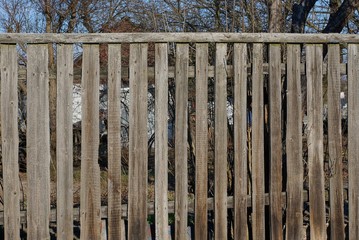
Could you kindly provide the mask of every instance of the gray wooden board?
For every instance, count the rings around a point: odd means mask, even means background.
[[[247,72],[245,72],[247,60],[247,44],[242,44],[236,43],[234,46],[234,56],[233,60],[235,68],[234,69],[234,97],[235,95],[234,104],[234,165],[235,169],[234,198],[235,201],[234,206],[234,210],[235,214],[234,219],[235,224],[234,227],[234,235],[235,239],[247,239],[248,228],[247,223],[247,202],[248,188],[247,173],[248,169],[247,164],[247,158],[248,154],[247,149]]]
[[[253,207],[252,218],[253,239],[265,239],[265,228],[264,187],[264,128],[263,87],[264,87],[263,82],[262,66],[263,62],[263,44],[253,44],[253,55],[252,90],[252,109],[253,113],[252,128],[252,204]]]
[[[27,45],[28,66],[27,77],[28,79],[27,90],[27,171],[28,190],[27,197],[27,226],[28,230],[27,239],[49,239],[50,195],[50,139],[49,116],[49,89],[48,66],[48,46],[44,44]]]
[[[1,147],[2,153],[3,200],[4,208],[4,225],[5,233],[4,238],[7,240],[20,240],[20,185],[19,178],[18,149],[19,142],[18,131],[18,93],[17,89],[18,79],[17,67],[18,68],[16,45],[12,44],[10,45],[0,45],[0,60],[1,82],[1,137],[2,143]]]
[[[4,33],[0,34],[0,43],[76,43],[132,43],[155,42],[160,42],[164,43],[169,42],[180,42],[184,43],[195,42],[224,42],[261,43],[359,43],[359,36],[354,34],[306,34],[280,33],[197,33],[199,32],[193,33],[188,32],[184,33],[165,33],[88,33],[84,34],[72,33],[63,34],[49,33],[34,34],[22,33]]]
[[[128,200],[129,204],[128,213],[128,239],[132,240],[145,239],[146,235],[147,217],[147,210],[146,206],[147,202],[147,180],[148,172],[147,168],[148,164],[147,143],[147,63],[147,54],[148,44],[130,44],[130,92],[129,127],[129,185]]]
[[[175,240],[183,240],[187,239],[187,222],[188,218],[187,214],[188,210],[188,167],[187,158],[188,160],[187,151],[187,122],[188,112],[187,108],[188,100],[188,75],[189,53],[189,44],[177,44],[176,49],[176,71],[175,78],[176,90],[175,94],[176,98],[175,137]]]
[[[155,141],[155,199],[156,239],[169,240],[168,227],[168,130],[167,126],[168,114],[168,54],[167,50],[168,46],[165,42],[160,44],[156,44],[155,49],[156,72],[155,85],[155,134],[156,132]]]
[[[287,200],[286,223],[286,239],[303,240],[303,233],[302,229],[303,225],[303,196],[302,192],[303,188],[302,184],[297,184],[303,182],[302,129],[302,98],[301,87],[300,60],[301,48],[299,44],[289,44],[287,47],[287,115],[286,138],[287,170]]]
[[[200,239],[207,240],[208,238],[207,209],[208,179],[208,126],[207,122],[208,116],[208,44],[204,43],[198,43],[196,46],[196,142],[196,171],[195,204],[195,239]]]
[[[57,44],[57,104],[56,121],[57,137],[56,141],[57,169],[57,237],[60,239],[73,239],[73,156],[72,108],[73,80],[73,46],[70,44]]]
[[[80,193],[81,215],[81,239],[100,239],[101,233],[101,226],[100,209],[101,205],[100,186],[100,169],[98,163],[99,131],[99,45],[93,44],[85,44],[83,47],[83,60],[82,64],[83,68],[82,83],[82,100],[81,104],[82,114],[82,120],[81,129],[82,133],[81,140],[81,186]]]
[[[341,79],[340,78],[340,48],[339,44],[330,44],[328,47],[328,121],[328,133],[329,155],[330,182],[330,237],[332,239],[345,239],[344,226],[344,212],[343,189],[343,174],[342,151],[341,120],[340,91],[341,93],[340,83]]]
[[[359,83],[358,79],[359,75],[359,45],[355,44],[348,45],[348,156],[349,192],[348,201],[349,199],[349,239],[356,239],[359,235],[359,166],[359,134],[358,136],[359,129]]]
[[[109,70],[108,83],[108,239],[111,240],[119,239],[123,230],[125,229],[121,229],[121,44],[110,44],[108,47],[108,66]]]
[[[279,240],[283,239],[282,228],[282,209],[280,204],[276,204],[281,200],[282,184],[282,130],[281,126],[282,118],[281,109],[282,111],[281,97],[281,79],[281,44],[269,44],[269,63],[270,61],[269,70],[269,113],[270,135],[270,177],[269,181],[270,201],[270,233],[271,239]]]
[[[325,204],[324,171],[323,130],[323,107],[322,74],[322,45],[318,44],[310,44],[306,46],[307,86],[307,104],[308,126],[308,167],[310,206],[310,235],[311,239],[326,239],[326,225]]]
[[[226,57],[227,53],[227,44],[223,43],[218,43],[216,46],[216,53],[215,98],[215,197],[214,195],[215,203],[215,239],[227,239],[227,204],[226,200],[227,196],[227,183],[228,179],[227,174],[227,101],[227,80],[225,68],[227,61]]]

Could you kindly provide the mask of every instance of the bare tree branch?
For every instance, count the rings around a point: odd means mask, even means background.
[[[344,0],[340,7],[338,9],[335,13],[331,14],[328,22],[326,26],[322,32],[325,33],[340,33],[346,25],[353,14],[355,9],[359,6],[359,0]]]

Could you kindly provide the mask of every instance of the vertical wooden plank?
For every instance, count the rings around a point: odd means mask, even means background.
[[[147,44],[130,44],[130,89],[129,136],[129,191],[128,195],[129,200],[128,213],[128,237],[130,240],[145,239],[146,235],[147,219],[147,208],[146,204],[147,200],[147,138],[147,51],[148,47]]]
[[[108,102],[108,239],[111,240],[120,239],[121,233],[125,229],[121,229],[121,215],[122,211],[121,206],[121,44],[109,44],[108,47]]]
[[[265,190],[264,181],[264,124],[263,91],[263,44],[253,44],[253,49],[252,86],[253,90],[252,97],[252,109],[253,113],[252,128],[252,180],[253,183],[252,188],[252,205],[253,209],[252,218],[253,239],[265,239],[265,210],[264,206],[265,202],[264,194]]]
[[[282,109],[281,100],[281,44],[269,44],[269,96],[270,100],[269,105],[270,136],[270,183],[269,187],[270,195],[270,233],[271,239],[279,240],[283,239],[282,228],[282,207],[281,203],[282,181],[282,152],[281,119],[281,107]]]
[[[324,174],[323,164],[324,159],[323,152],[323,111],[322,78],[323,71],[322,68],[322,45],[318,44],[310,44],[306,46],[306,63],[307,85],[307,103],[308,125],[308,149],[309,187],[310,209],[310,233],[311,239],[326,239],[326,226],[325,203]]]
[[[345,239],[344,226],[344,213],[343,190],[342,156],[341,121],[340,90],[340,48],[339,44],[329,44],[328,47],[328,118],[328,133],[329,155],[329,161],[331,173],[330,184],[330,231],[331,239]]]
[[[120,240],[126,240],[127,238],[126,239],[125,225],[125,221],[123,220],[121,220],[121,231],[122,229],[121,233]]]
[[[297,184],[303,182],[302,142],[302,108],[301,85],[300,60],[301,48],[299,44],[287,44],[287,112],[286,143],[287,165],[287,200],[286,223],[286,239],[301,240],[303,239],[303,188],[302,184]]]
[[[208,189],[207,185],[208,177],[208,114],[208,44],[204,43],[197,43],[196,46],[196,142],[196,164],[195,209],[195,239],[208,240],[207,207],[207,201]]]
[[[234,238],[239,239],[246,240],[248,235],[247,221],[247,200],[248,192],[247,173],[248,169],[247,164],[247,155],[248,157],[247,148],[247,44],[242,44],[236,43],[234,46],[234,57],[233,61],[234,65],[234,136],[234,168],[235,175],[234,208],[235,212],[234,223],[235,221],[234,230]]]
[[[223,43],[216,43],[215,84],[215,195],[214,199],[215,203],[215,239],[227,239],[227,180],[228,182],[227,173],[227,80],[226,65],[227,44]]]
[[[188,198],[188,169],[187,158],[188,160],[187,151],[187,121],[188,113],[187,109],[188,101],[188,74],[189,52],[189,48],[188,44],[177,44],[176,49],[176,68],[175,72],[176,90],[176,100],[175,133],[175,240],[187,240]]]
[[[18,76],[18,67],[16,45],[0,45],[0,57],[1,85],[1,123],[2,151],[3,179],[4,209],[4,218],[5,240],[16,240],[20,239],[20,196],[19,179],[18,150],[19,139],[18,136],[18,94],[17,90]]]
[[[82,116],[81,157],[81,188],[80,192],[81,214],[80,218],[81,224],[81,239],[100,239],[101,235],[101,219],[100,212],[101,208],[100,183],[100,169],[98,163],[99,131],[99,45],[95,44],[83,44],[82,72]]]
[[[155,115],[156,119],[155,124],[155,131],[156,135],[155,142],[155,199],[156,239],[162,239],[167,240],[169,239],[168,228],[168,135],[167,131],[168,107],[168,56],[167,49],[168,47],[166,43],[155,44],[155,82],[156,86],[155,91]]]
[[[50,194],[50,144],[49,121],[49,92],[48,53],[48,44],[30,44],[27,50],[28,57],[27,80],[27,133],[27,169],[28,191],[27,219],[28,239],[49,239]]]
[[[355,44],[349,44],[348,49],[348,156],[349,190],[349,239],[356,239],[359,235],[359,165],[359,134],[358,136],[359,128],[359,80],[359,45]]]
[[[60,239],[73,239],[73,158],[73,143],[72,120],[72,105],[73,83],[73,44],[57,44],[57,118],[56,122],[57,136],[56,144],[57,164],[57,237]]]

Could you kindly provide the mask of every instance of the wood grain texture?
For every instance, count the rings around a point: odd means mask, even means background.
[[[146,239],[147,219],[147,210],[146,206],[147,200],[147,179],[148,172],[147,167],[148,163],[147,150],[147,54],[148,44],[130,44],[130,98],[129,121],[129,191],[128,196],[129,206],[128,210],[129,214],[128,221],[128,239],[133,240],[142,239]]]
[[[204,240],[208,239],[207,207],[208,183],[208,122],[208,70],[208,44],[204,43],[198,43],[196,46],[196,142],[196,164],[195,209],[195,239]]]
[[[345,239],[344,226],[344,212],[343,189],[343,178],[342,147],[341,124],[341,103],[340,94],[341,90],[340,85],[340,48],[339,44],[329,44],[328,47],[328,129],[329,163],[331,175],[330,182],[330,239]]]
[[[50,139],[49,116],[49,89],[48,66],[48,46],[45,44],[36,44],[27,46],[28,65],[27,78],[28,82],[27,87],[27,167],[28,194],[27,217],[28,239],[49,239],[50,195]]]
[[[73,239],[73,156],[73,139],[72,124],[73,78],[73,44],[58,44],[57,47],[57,115],[56,125],[57,133],[56,145],[57,165],[57,237],[60,239]]]
[[[176,90],[175,94],[176,98],[175,127],[175,240],[187,240],[187,222],[188,218],[187,214],[188,210],[188,165],[187,161],[188,157],[187,150],[187,135],[188,137],[187,127],[188,109],[187,111],[188,99],[188,74],[189,52],[189,44],[177,44],[176,49],[176,73],[175,78]]]
[[[264,225],[265,201],[264,187],[263,114],[263,76],[265,71],[269,72],[270,97],[271,163],[269,190],[271,229],[272,238],[281,239],[283,229],[279,228],[282,218],[282,206],[274,203],[282,201],[281,182],[280,90],[280,76],[286,69],[288,74],[288,116],[287,143],[288,170],[287,221],[286,228],[287,234],[295,239],[300,237],[303,218],[301,203],[303,199],[301,186],[294,186],[303,180],[302,170],[301,119],[300,74],[304,68],[300,61],[300,49],[294,35],[259,34],[255,35],[214,33],[188,34],[108,34],[81,35],[75,34],[73,39],[64,39],[73,35],[50,34],[48,39],[41,35],[0,35],[4,41],[32,41],[37,44],[29,44],[29,64],[27,72],[29,95],[28,117],[29,125],[27,137],[35,140],[28,144],[29,172],[37,173],[27,178],[32,188],[28,195],[37,197],[29,200],[29,220],[36,237],[47,238],[49,234],[43,228],[43,215],[49,214],[48,205],[50,192],[48,175],[49,161],[47,154],[48,92],[46,85],[49,78],[47,48],[49,40],[64,41],[110,42],[109,72],[113,80],[113,93],[109,93],[109,109],[113,105],[113,130],[109,136],[109,219],[115,219],[109,229],[114,232],[113,237],[122,233],[118,223],[121,218],[121,193],[117,192],[121,185],[121,176],[117,174],[121,170],[120,121],[120,100],[119,95],[122,75],[120,46],[118,42],[135,41],[132,45],[135,53],[131,55],[134,60],[128,75],[137,86],[133,87],[131,141],[132,177],[133,189],[129,191],[133,201],[129,203],[129,217],[134,219],[147,214],[147,204],[141,202],[147,190],[147,125],[142,118],[147,119],[147,81],[149,77],[147,65],[147,45],[139,42],[155,40],[159,58],[167,60],[167,42],[171,40],[177,43],[177,58],[175,68],[163,63],[153,68],[153,77],[162,80],[160,86],[167,90],[167,78],[176,77],[176,105],[180,107],[176,114],[176,193],[176,234],[186,233],[187,213],[189,209],[187,165],[188,77],[193,76],[203,84],[197,89],[198,97],[197,103],[207,103],[206,95],[208,90],[204,83],[211,76],[216,78],[216,133],[215,195],[214,202],[216,238],[224,238],[228,236],[226,224],[227,206],[226,185],[226,174],[227,142],[225,120],[218,118],[227,116],[226,107],[217,107],[226,102],[226,87],[220,85],[233,75],[235,90],[241,98],[235,104],[234,121],[235,175],[237,179],[234,199],[235,219],[244,223],[233,229],[236,235],[247,233],[244,207],[248,200],[245,175],[247,153],[243,143],[247,140],[243,134],[246,122],[243,89],[248,89],[244,82],[250,68],[253,82],[253,184],[253,234],[260,239],[265,235]],[[308,109],[310,206],[311,238],[326,239],[326,230],[324,175],[322,78],[327,72],[330,97],[328,101],[330,185],[330,238],[343,238],[344,232],[343,200],[345,196],[342,181],[340,107],[338,101],[340,90],[340,75],[345,64],[339,63],[340,51],[336,41],[349,42],[348,78],[349,82],[349,177],[350,233],[352,238],[359,234],[358,191],[357,163],[358,147],[356,134],[358,117],[357,108],[357,45],[352,44],[358,37],[331,35],[315,38],[311,35],[303,38],[306,43],[306,68],[308,91]],[[85,186],[81,192],[81,221],[93,221],[84,225],[83,234],[96,234],[99,228],[86,226],[96,226],[100,214],[98,151],[98,89],[100,70],[98,61],[91,54],[99,50],[91,50],[96,44],[85,44],[83,80],[83,144],[83,166],[81,181]],[[73,74],[71,44],[61,43],[58,47],[58,60],[57,77],[60,82],[57,118],[59,122],[58,129],[63,129],[58,139],[58,179],[59,233],[69,237],[73,233],[63,219],[72,219],[74,214],[70,205],[72,194],[72,153],[69,93],[70,85],[69,81]],[[197,145],[196,200],[195,213],[200,213],[202,219],[207,218],[206,213],[212,206],[206,204],[207,177],[206,160],[207,142],[203,140],[207,135],[206,123],[203,119],[208,113],[200,113],[200,109],[206,111],[206,106],[195,104],[198,111],[196,117],[198,138]],[[156,180],[157,197],[165,200],[166,190],[167,150],[157,146]],[[153,211],[157,213],[158,227],[159,238],[165,234],[163,226],[168,222],[169,203],[157,200]],[[193,36],[198,40],[198,66],[189,66],[188,40]],[[233,65],[229,67],[219,59],[226,57],[226,44],[236,40],[235,55]],[[165,146],[166,126],[163,112],[158,107],[156,116],[162,124],[158,125],[161,139],[158,143]],[[288,68],[276,60],[280,59],[279,40],[288,43]],[[216,66],[208,66],[208,42],[217,42]],[[253,64],[246,65],[243,53],[249,40],[254,41]],[[263,63],[263,42],[270,42],[269,63],[266,67]],[[139,238],[141,222],[132,221],[132,239]],[[323,63],[322,41],[332,41],[328,46],[328,64]],[[10,67],[0,70],[6,78],[17,79]],[[11,138],[3,137],[3,155],[6,156],[6,147]],[[12,131],[9,135],[14,136],[14,131],[7,128],[1,132]],[[2,95],[6,102],[11,95]],[[159,99],[166,98],[161,90]],[[164,101],[156,104],[163,109]],[[14,45],[2,45],[2,49]],[[8,59],[3,60],[7,64],[11,64]],[[143,101],[139,97],[143,92]],[[9,59],[14,56],[9,53]]]
[[[100,211],[101,207],[100,184],[100,169],[98,163],[99,133],[99,49],[99,45],[89,44],[85,44],[83,47],[83,59],[82,66],[83,70],[82,81],[82,100],[81,104],[82,114],[82,118],[81,155],[81,188],[80,193],[81,215],[81,239],[100,239],[101,235],[101,222]]]
[[[356,239],[359,235],[359,166],[359,134],[358,136],[359,128],[359,83],[358,79],[359,73],[359,45],[355,44],[350,44],[348,47],[348,156],[349,192],[348,201],[349,199],[349,239]]]
[[[155,205],[156,233],[156,239],[168,240],[170,237],[168,233],[168,158],[168,85],[168,57],[167,44],[164,43],[155,45],[156,76],[155,81],[155,134],[156,132],[155,141]]]
[[[10,45],[0,45],[0,60],[1,82],[1,116],[2,164],[3,168],[2,170],[3,184],[4,224],[5,233],[4,236],[5,240],[20,240],[20,185],[19,178],[18,149],[19,142],[18,131],[18,94],[17,90],[18,78],[18,73],[17,52],[15,43]]]
[[[235,214],[234,219],[235,224],[234,227],[234,238],[239,239],[246,240],[248,232],[247,219],[247,204],[248,188],[247,173],[248,169],[247,164],[247,159],[248,155],[247,148],[247,73],[246,69],[247,61],[247,44],[242,44],[236,43],[234,46],[234,56],[233,60],[235,68],[234,69],[234,148],[234,169],[235,179],[234,202],[234,210]]]
[[[253,59],[252,86],[253,90],[252,97],[252,112],[253,112],[252,129],[252,203],[253,208],[252,219],[253,239],[265,239],[265,226],[264,191],[265,193],[264,184],[264,145],[263,147],[264,139],[264,127],[263,86],[264,88],[263,81],[262,67],[263,61],[263,44],[253,44]]]
[[[301,85],[300,60],[301,48],[299,44],[289,44],[287,47],[287,115],[286,138],[287,170],[287,200],[286,223],[286,239],[303,240],[303,193],[302,195],[303,188],[302,184],[297,184],[303,182],[302,129],[302,100]]]
[[[227,200],[226,202],[228,181],[227,172],[227,100],[227,78],[225,68],[227,61],[226,57],[227,53],[227,44],[223,43],[218,43],[216,46],[216,71],[215,82],[215,197],[214,195],[215,203],[215,239],[227,239]]]
[[[281,112],[282,108],[281,97],[281,66],[281,44],[270,44],[269,47],[269,113],[270,135],[270,174],[269,178],[270,204],[270,233],[271,239],[279,240],[283,239],[282,226],[283,218],[281,205],[277,203],[281,201],[282,183],[282,130],[281,126],[282,121]]]
[[[108,68],[109,73],[108,78],[108,240],[114,240],[119,239],[125,229],[121,229],[121,44],[110,44],[108,47]]]
[[[326,239],[326,224],[325,205],[324,172],[323,131],[323,102],[322,79],[322,45],[316,44],[311,44],[306,46],[307,88],[307,104],[308,126],[308,166],[310,206],[310,235],[311,239]]]
[[[354,34],[337,34],[333,33],[329,34],[306,34],[280,33],[203,33],[194,32],[178,33],[170,33],[89,33],[84,34],[72,33],[62,34],[44,33],[39,34],[9,33],[4,33],[0,34],[0,43],[47,43],[51,42],[58,43],[131,43],[154,42],[160,43],[175,42],[187,43],[190,42],[222,42],[227,43],[231,42],[254,43],[340,43],[359,43],[359,36]]]

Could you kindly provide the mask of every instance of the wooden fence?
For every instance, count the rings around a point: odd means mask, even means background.
[[[175,240],[187,239],[188,212],[194,212],[194,239],[208,239],[209,222],[214,222],[214,239],[227,239],[230,235],[237,239],[304,239],[305,212],[309,211],[310,239],[357,239],[359,233],[359,35],[321,34],[304,35],[296,34],[157,33],[120,34],[0,34],[1,102],[1,125],[4,198],[3,221],[6,239],[19,239],[21,224],[26,221],[28,239],[49,239],[49,222],[56,220],[57,239],[73,239],[73,220],[79,217],[81,224],[81,239],[101,239],[101,217],[107,217],[108,239],[119,239],[125,229],[121,223],[122,216],[127,218],[127,239],[147,239],[147,213],[155,214],[155,239],[168,239],[169,212],[174,212]],[[73,43],[82,43],[82,142],[80,211],[73,210],[73,154],[72,131]],[[98,163],[99,129],[99,86],[100,78],[99,45],[108,43],[108,206],[101,209],[100,192],[100,169]],[[26,212],[20,212],[20,191],[18,157],[18,44],[26,43],[27,125],[27,190]],[[128,205],[121,205],[121,98],[121,47],[122,43],[130,43],[129,64],[130,107],[129,114],[129,138]],[[55,213],[50,207],[50,147],[49,92],[48,43],[56,44],[57,66],[57,205]],[[148,43],[155,44],[155,66],[153,70],[155,82],[155,202],[149,204],[147,200],[148,173],[147,119],[148,62]],[[170,74],[175,80],[175,191],[174,202],[168,202],[168,82]],[[196,125],[195,134],[195,184],[194,199],[189,197],[188,186],[188,80],[190,75],[195,78]],[[348,150],[342,148],[341,108],[340,103],[341,81],[345,78],[348,84]],[[209,179],[208,114],[209,101],[213,101],[215,108],[214,135],[214,179]],[[232,86],[233,106],[233,166],[228,165],[228,85]],[[228,171],[234,172],[234,196],[228,196]],[[323,133],[323,105],[328,105],[328,134]],[[208,100],[208,80],[214,79],[214,100]],[[169,64],[169,44],[174,47],[174,71]],[[208,192],[208,181],[215,183],[213,198]],[[325,172],[325,159],[331,166],[330,177]],[[215,57],[214,65],[210,67],[209,54]],[[343,161],[347,163],[347,174],[343,174]],[[306,142],[303,146],[304,127],[307,132]],[[344,180],[348,178],[348,189],[344,188]],[[309,210],[305,209],[304,202],[309,202]],[[306,111],[301,105],[306,98]],[[303,124],[303,115],[307,116],[307,123]],[[328,96],[324,104],[324,90]],[[309,155],[304,158],[304,147]],[[343,210],[349,205],[348,215]],[[329,149],[323,149],[325,140]],[[305,93],[301,82],[306,83]],[[234,224],[228,226],[231,217]],[[309,179],[307,188],[303,183]]]

